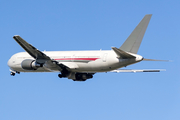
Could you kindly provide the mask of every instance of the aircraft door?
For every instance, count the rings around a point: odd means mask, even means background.
[[[71,57],[71,61],[74,62],[75,57],[76,57],[74,53]]]
[[[104,61],[102,62],[106,62],[107,54],[108,53],[104,53],[103,56],[102,60]]]

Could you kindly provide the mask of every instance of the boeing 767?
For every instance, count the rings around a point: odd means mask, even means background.
[[[155,61],[157,60],[149,59],[145,59],[140,55],[137,54],[139,48],[146,30],[152,15],[150,14],[144,16],[144,17],[141,21],[136,27],[120,48],[112,47],[112,50],[87,51],[50,51],[42,52],[35,48],[35,47],[28,43],[18,35],[13,36],[14,40],[27,52],[22,52],[14,54],[9,60],[8,62],[8,66],[10,67],[11,74],[13,77],[16,73],[25,72],[59,72],[58,76],[61,78],[66,77],[75,81],[84,81],[93,77],[94,74],[100,72],[118,72],[116,73],[123,72],[158,72],[161,70],[128,70],[118,69],[124,67],[125,67],[129,65],[137,63],[143,60],[150,61]]]

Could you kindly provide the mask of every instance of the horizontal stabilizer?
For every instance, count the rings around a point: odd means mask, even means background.
[[[134,70],[124,69],[120,69],[118,70],[114,70],[110,72],[114,72],[118,73],[123,72],[130,72],[134,73],[139,72],[154,72],[167,71],[163,69],[151,70],[146,70],[148,69],[142,70]]]
[[[136,58],[136,57],[126,52],[115,47],[112,47],[112,48],[116,54],[117,54],[118,58],[126,59],[131,58]]]

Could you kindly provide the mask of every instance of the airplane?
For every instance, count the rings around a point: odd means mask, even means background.
[[[138,51],[146,30],[152,15],[153,14],[148,14],[144,16],[144,17],[136,27],[120,48],[112,47],[112,50],[105,50],[83,51],[45,51],[43,52],[37,49],[33,46],[27,42],[18,35],[13,36],[14,40],[27,52],[22,52],[14,54],[8,61],[8,65],[10,68],[10,73],[13,77],[16,73],[25,72],[59,72],[59,78],[66,78],[71,79],[75,81],[85,81],[92,78],[95,73],[102,72],[117,72],[115,73],[124,72],[160,72],[162,69],[150,70],[134,70],[120,69],[120,68],[143,61],[162,61],[164,60],[146,59],[141,56],[137,54]]]

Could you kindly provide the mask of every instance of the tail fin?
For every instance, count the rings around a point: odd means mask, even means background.
[[[139,48],[141,43],[146,30],[152,15],[153,14],[149,14],[145,15],[143,19],[141,21],[136,27],[130,35],[119,49],[123,50],[124,51],[133,53],[137,54]]]

